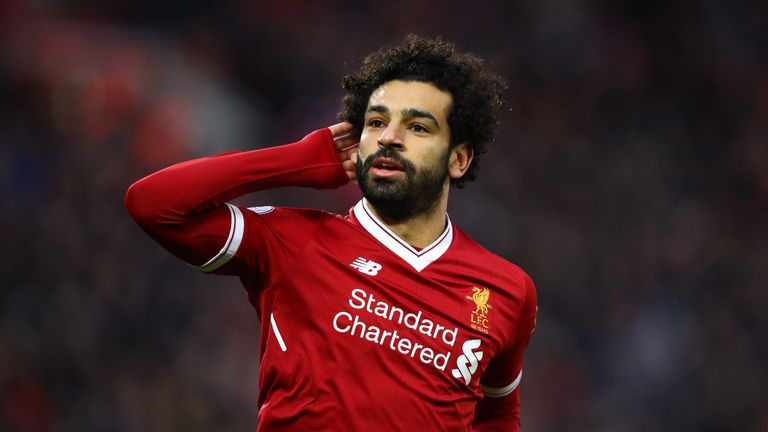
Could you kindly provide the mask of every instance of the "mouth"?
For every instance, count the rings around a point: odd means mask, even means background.
[[[401,164],[394,160],[383,157],[377,157],[371,165],[371,172],[374,176],[382,178],[391,178],[401,176],[405,173]]]

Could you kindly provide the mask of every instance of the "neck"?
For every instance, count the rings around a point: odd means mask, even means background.
[[[382,223],[402,240],[414,247],[421,249],[433,243],[444,231],[446,227],[446,216],[448,197],[447,190],[441,197],[438,203],[429,210],[404,220],[395,220],[388,218],[366,201],[365,204]]]

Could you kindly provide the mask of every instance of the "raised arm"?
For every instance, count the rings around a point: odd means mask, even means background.
[[[336,188],[354,179],[354,163],[352,159],[356,140],[349,134],[352,126],[348,123],[340,123],[311,133],[298,142],[281,146],[244,152],[227,153],[176,164],[148,176],[131,185],[126,194],[125,201],[128,212],[137,224],[163,247],[181,259],[206,271],[213,271],[232,248],[233,233],[242,227],[243,216],[241,209],[225,203],[247,193],[283,186],[300,186],[318,188]],[[237,273],[235,266],[230,266],[232,270],[225,273]]]

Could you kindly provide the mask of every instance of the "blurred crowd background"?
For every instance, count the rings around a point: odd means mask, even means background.
[[[452,194],[451,218],[487,247],[526,269],[537,284],[540,304],[539,327],[528,350],[522,389],[524,431],[768,431],[768,6],[767,2],[542,0],[533,2],[364,0],[309,1],[4,0],[0,10],[0,431],[235,431],[256,429],[259,323],[236,278],[203,276],[165,253],[131,222],[123,207],[123,195],[130,183],[166,165],[199,156],[289,143],[334,121],[342,91],[339,78],[358,67],[364,54],[398,42],[409,32],[445,38],[478,55],[510,82],[497,139],[476,183]],[[286,188],[243,198],[243,203],[319,207],[344,214],[360,195],[353,185],[334,192]]]

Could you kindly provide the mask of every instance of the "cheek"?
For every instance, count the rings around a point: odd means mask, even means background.
[[[363,129],[361,132],[360,141],[361,143],[369,137],[369,133],[367,132],[367,128],[363,128]]]
[[[450,157],[450,151],[447,145],[436,145],[430,149],[433,150],[429,152],[423,156],[422,162],[431,166],[432,167],[441,167],[447,164],[447,162]]]
[[[376,134],[370,134],[363,130],[360,137],[358,148],[361,155],[367,155],[372,153],[376,151],[378,147]]]

